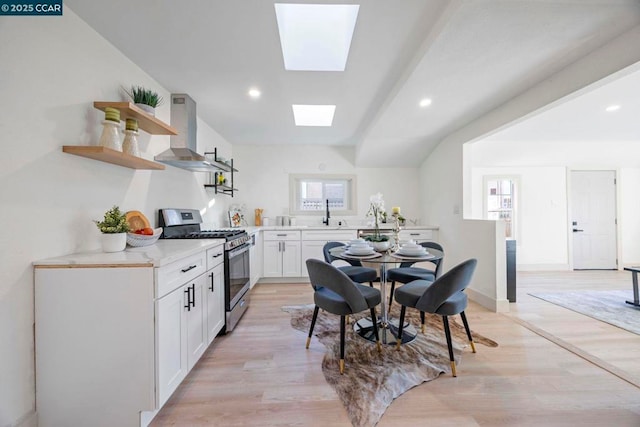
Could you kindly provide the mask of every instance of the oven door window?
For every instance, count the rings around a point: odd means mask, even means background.
[[[229,290],[227,298],[228,309],[231,309],[242,295],[244,289],[248,284],[250,280],[250,264],[249,251],[250,245],[246,245],[230,251],[228,264],[229,268],[227,278],[229,285]]]

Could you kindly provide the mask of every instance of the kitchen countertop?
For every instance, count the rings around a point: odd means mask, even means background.
[[[144,247],[129,247],[124,251],[111,253],[107,253],[97,250],[78,253],[36,261],[32,264],[37,268],[76,267],[92,267],[96,268],[118,266],[137,266],[161,267],[182,258],[199,253],[210,248],[224,244],[225,239],[179,240],[161,240],[152,245]]]
[[[243,227],[250,235],[258,231],[273,230],[325,230],[329,231],[344,230],[369,230],[373,228],[373,226],[364,225],[350,226],[335,226],[313,225],[298,225],[294,226],[258,226],[260,227],[253,226]],[[426,225],[422,226],[402,226],[401,230],[421,230],[425,229],[430,230],[438,230],[439,226]],[[388,231],[392,231],[392,225],[388,224],[384,224],[380,226],[380,230]]]

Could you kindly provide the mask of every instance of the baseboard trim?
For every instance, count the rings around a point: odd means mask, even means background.
[[[570,270],[569,264],[517,264],[516,269],[518,271],[566,271]]]
[[[488,296],[478,291],[471,288],[467,288],[466,291],[469,298],[473,301],[494,312],[501,313],[505,313],[510,311],[509,301],[505,299],[499,300]]]

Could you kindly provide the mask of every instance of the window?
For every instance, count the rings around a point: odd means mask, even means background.
[[[485,203],[485,218],[492,220],[504,220],[506,224],[506,238],[515,239],[516,233],[517,178],[513,177],[484,177]]]
[[[325,215],[327,200],[331,214],[342,215],[356,215],[357,208],[355,201],[356,176],[352,175],[308,175],[290,175],[290,208],[291,214],[302,215],[314,215],[314,214]]]

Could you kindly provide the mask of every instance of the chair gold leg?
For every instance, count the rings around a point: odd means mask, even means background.
[[[425,323],[421,324],[421,333],[423,333],[424,335],[425,331],[425,324],[423,324]]]
[[[344,372],[345,364],[344,359],[340,359],[339,364],[339,368],[341,376]]]
[[[380,353],[382,352],[382,348],[380,340],[379,340],[376,342],[378,351]]]
[[[453,377],[457,377],[455,361],[451,361],[451,367],[452,375]]]
[[[476,353],[476,350],[475,345],[473,341],[470,342],[470,343],[472,350],[473,353]]]
[[[346,324],[349,324],[350,322],[350,318],[348,314],[347,316],[346,314],[345,319]]]
[[[399,338],[397,339],[396,350],[398,351],[400,350],[402,341],[401,338]]]
[[[308,349],[310,345],[311,337],[308,337],[306,341],[306,349]]]

